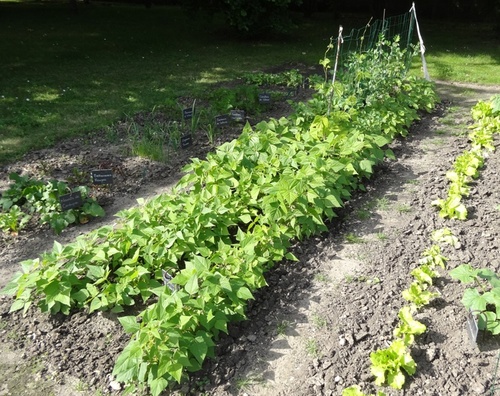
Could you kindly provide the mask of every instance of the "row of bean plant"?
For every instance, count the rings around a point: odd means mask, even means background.
[[[390,42],[382,38],[372,51],[353,56],[342,80],[336,83],[333,104],[328,112],[329,83],[318,85],[316,94],[308,102],[297,104],[292,117],[263,121],[252,128],[246,124],[239,138],[221,146],[205,160],[194,159],[185,169],[186,173],[170,194],[161,195],[134,208],[120,212],[118,224],[99,228],[65,246],[56,242],[52,250],[35,259],[22,262],[22,271],[7,286],[6,291],[16,297],[11,310],[28,309],[34,303],[45,312],[69,314],[75,309],[123,311],[125,307],[140,302],[148,306],[136,315],[119,317],[120,322],[132,338],[116,361],[113,374],[118,381],[125,383],[127,392],[145,388],[155,396],[190,371],[199,370],[206,357],[213,355],[215,342],[220,332],[227,332],[228,322],[245,319],[245,306],[255,290],[266,285],[265,272],[281,259],[295,259],[287,250],[292,240],[300,239],[326,229],[324,221],[335,216],[335,209],[341,207],[355,189],[362,188],[363,179],[370,177],[374,166],[392,153],[386,146],[397,136],[407,134],[407,127],[419,117],[418,110],[432,110],[437,99],[431,83],[406,74],[403,61],[405,54],[397,41]]]

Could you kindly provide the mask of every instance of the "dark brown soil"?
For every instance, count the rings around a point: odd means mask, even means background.
[[[435,112],[414,125],[408,137],[392,144],[397,160],[384,162],[367,185],[367,192],[356,195],[330,225],[328,232],[296,244],[293,249],[300,262],[279,264],[267,275],[269,286],[260,291],[248,309],[248,320],[231,326],[229,334],[218,342],[216,358],[207,361],[202,371],[193,376],[173,394],[244,395],[340,395],[345,387],[358,383],[367,392],[375,392],[369,368],[369,353],[391,341],[399,308],[405,304],[400,292],[411,283],[410,271],[417,265],[423,251],[432,245],[430,233],[437,228],[449,227],[460,240],[459,249],[448,247],[444,253],[449,259],[447,270],[463,263],[500,270],[500,172],[500,158],[497,151],[488,158],[467,202],[470,217],[464,222],[441,220],[430,202],[445,196],[447,185],[444,175],[458,154],[468,147],[466,135],[470,108],[480,98],[486,99],[500,90],[488,87],[464,87],[439,84],[439,90],[444,101]],[[11,299],[0,297],[0,335],[2,360],[0,364],[0,395],[76,395],[121,394],[121,386],[110,377],[114,360],[128,340],[115,316],[105,313],[50,317],[31,309],[25,318],[19,313],[8,314]],[[88,139],[62,143],[54,149],[29,154],[23,161],[4,167],[0,173],[0,189],[8,184],[7,175],[12,171],[67,179],[77,169],[84,172],[100,167],[115,169],[116,181],[109,190],[95,191],[95,195],[105,206],[108,216],[85,225],[71,228],[57,238],[48,228],[34,227],[16,237],[4,235],[0,241],[0,287],[7,283],[21,260],[34,257],[51,247],[54,239],[64,243],[91,228],[113,221],[112,214],[133,204],[135,199],[165,191],[179,178],[179,167],[193,155],[203,157],[211,147],[200,136],[189,150],[181,151],[168,165],[126,156],[127,141],[111,143],[97,135]],[[442,270],[436,284],[441,296],[419,312],[416,318],[427,325],[427,332],[418,338],[412,353],[418,365],[416,374],[408,379],[403,391],[386,390],[392,395],[493,395],[496,382],[500,340],[481,333],[476,345],[470,342],[464,329],[465,311],[460,301],[464,288]],[[275,106],[262,118],[277,117],[288,112],[286,104]],[[227,128],[221,139],[232,139],[241,127]],[[498,135],[494,145],[500,146]]]

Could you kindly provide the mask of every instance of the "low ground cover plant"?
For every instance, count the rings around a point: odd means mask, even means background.
[[[358,77],[346,77],[334,86],[337,93],[329,107],[329,83],[324,82],[310,101],[299,105],[291,117],[264,121],[253,128],[246,124],[239,138],[221,146],[205,160],[194,159],[185,169],[186,174],[169,194],[160,195],[138,207],[118,213],[119,225],[102,227],[65,246],[55,243],[53,250],[36,259],[22,262],[22,270],[7,286],[6,291],[16,299],[12,309],[28,309],[34,303],[44,311],[69,313],[73,309],[124,311],[125,307],[140,301],[148,307],[136,315],[120,317],[120,321],[132,339],[117,360],[113,374],[118,381],[125,383],[127,392],[146,388],[155,396],[175,381],[180,382],[186,372],[198,370],[206,357],[212,356],[216,339],[221,331],[226,333],[228,322],[245,319],[245,306],[255,290],[266,284],[264,273],[277,261],[296,258],[287,250],[292,241],[326,230],[325,219],[331,219],[355,189],[363,188],[363,181],[371,175],[376,164],[394,154],[385,146],[398,135],[406,135],[406,129],[418,116],[418,110],[432,110],[436,98],[431,84],[407,75],[400,63],[405,54],[397,44],[382,39],[376,49],[364,55],[353,55],[351,71]],[[411,371],[409,359],[404,358],[402,367]]]
[[[87,223],[93,217],[101,217],[105,214],[103,209],[93,198],[89,197],[89,188],[85,186],[79,186],[71,189],[66,182],[54,180],[44,181],[12,173],[9,177],[13,182],[9,187],[0,197],[0,229],[5,232],[17,233],[27,225],[31,218],[35,216],[39,224],[48,224],[58,234],[64,229],[71,224]],[[82,203],[80,207],[63,211],[59,200],[60,196],[77,191],[81,193]]]

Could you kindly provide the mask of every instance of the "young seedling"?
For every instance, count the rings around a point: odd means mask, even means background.
[[[426,330],[426,326],[420,322],[414,319],[411,312],[411,307],[407,306],[403,306],[399,311],[398,316],[400,320],[400,324],[394,330],[393,334],[396,339],[402,339],[406,346],[410,346],[414,341],[414,336],[423,334]]]
[[[414,374],[416,370],[416,364],[410,354],[408,347],[402,339],[395,339],[388,348],[382,349],[370,353],[371,367],[371,371],[375,378],[375,384],[381,386],[387,383],[390,386],[395,389],[401,389],[405,382],[405,377],[404,372],[410,375]]]
[[[358,385],[353,385],[349,387],[344,389],[342,393],[342,396],[386,396],[384,392],[380,391],[379,392],[378,390],[376,395],[372,394],[369,395],[362,392],[360,386]]]

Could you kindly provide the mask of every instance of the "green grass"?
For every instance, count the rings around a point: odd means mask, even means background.
[[[220,18],[202,18],[187,14],[177,7],[157,7],[148,10],[141,5],[102,5],[94,2],[87,6],[80,4],[78,15],[70,14],[66,3],[48,2],[11,3],[1,2],[3,22],[0,26],[0,51],[2,58],[0,65],[0,164],[11,162],[29,150],[50,146],[62,139],[107,130],[115,121],[139,112],[157,110],[169,112],[176,118],[180,113],[179,98],[206,98],[217,82],[230,80],[249,72],[286,64],[292,67],[296,64],[315,65],[322,58],[330,36],[336,36],[339,23],[346,29],[363,26],[365,18],[347,17],[337,22],[328,14],[318,14],[310,20],[296,14],[297,29],[290,36],[246,41],[235,38]],[[493,40],[488,26],[421,22],[423,35],[426,41],[428,66],[432,77],[437,79],[500,85],[500,49],[498,41]],[[419,74],[418,60],[412,70]]]
[[[287,329],[289,329],[291,324],[290,322],[286,320],[282,320],[282,321],[278,323],[277,328],[277,335],[280,336],[285,336],[286,334]]]
[[[152,10],[138,6],[92,4],[80,7],[79,15],[70,15],[67,4],[47,3],[12,4],[2,3],[2,16],[5,23],[0,24],[0,51],[2,58],[0,65],[0,163],[10,162],[28,150],[49,146],[62,139],[102,129],[123,117],[142,111],[171,109],[180,114],[178,97],[205,98],[217,82],[233,79],[243,73],[292,62],[315,65],[321,57],[335,27],[327,16],[314,20],[302,21],[292,37],[250,41],[235,40],[225,29],[223,20],[200,20],[176,7],[156,7]]]
[[[361,237],[351,232],[345,235],[345,240],[347,243],[354,244],[363,243],[364,241],[365,240]]]
[[[467,22],[449,22],[420,20],[420,25],[426,49],[426,60],[431,78],[437,80],[495,85],[500,85],[500,41],[495,36],[493,25]],[[420,73],[421,63],[417,61],[413,65],[413,72]]]
[[[319,349],[317,341],[314,339],[308,339],[306,342],[305,347],[307,354],[311,356],[311,357],[315,357],[315,358],[319,356]]]
[[[412,211],[411,206],[407,204],[398,204],[396,208],[398,212],[402,214],[403,213],[408,213]]]

